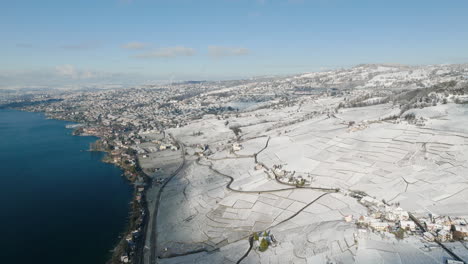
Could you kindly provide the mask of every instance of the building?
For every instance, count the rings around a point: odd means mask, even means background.
[[[393,208],[395,207],[386,206],[385,209],[385,220],[386,218],[389,221],[409,220],[409,216],[406,210],[405,212],[401,207]]]
[[[449,264],[464,264],[464,262],[455,260],[448,259],[446,263]]]
[[[346,215],[344,218],[345,221],[349,223],[349,222],[353,221],[353,215]]]
[[[121,258],[121,262],[125,263],[129,263],[129,259],[128,255],[124,254],[126,255],[122,255]]]
[[[373,230],[380,231],[387,231],[389,228],[390,224],[387,222],[382,222],[372,221],[369,225]]]
[[[240,144],[236,142],[237,143],[233,143],[232,145],[232,149],[234,152],[242,150],[242,145],[240,145]]]
[[[437,239],[442,242],[448,241],[452,240],[453,237],[451,232],[449,231],[444,230],[440,230],[437,234]]]
[[[364,196],[360,201],[363,205],[368,206],[374,206],[379,207],[385,205],[382,202],[376,199],[369,196]]]
[[[416,225],[414,221],[411,221],[401,220],[399,223],[400,228],[412,231],[415,231],[416,229]]]
[[[423,236],[425,240],[430,241],[428,242],[433,242],[435,240],[435,236],[432,233],[428,232],[424,232]]]
[[[458,240],[463,240],[468,237],[468,226],[458,225],[453,225],[452,227],[453,235],[453,239]]]
[[[434,231],[434,232],[439,230],[443,230],[445,228],[443,228],[444,226],[440,224],[433,223],[427,222],[425,222],[426,229],[430,231]]]

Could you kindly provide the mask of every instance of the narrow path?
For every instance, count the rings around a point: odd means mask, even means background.
[[[256,163],[258,163],[257,156],[267,148],[269,144],[269,142],[271,138],[272,137],[268,137],[268,138],[264,147],[265,148],[263,148],[259,151],[253,155],[255,162]]]
[[[200,163],[200,159],[197,159],[196,163],[201,166],[203,166],[207,167],[211,170],[217,174],[227,178],[229,179],[229,183],[227,184],[226,188],[231,191],[241,193],[268,193],[286,191],[290,190],[303,189],[316,190],[328,192],[338,192],[338,189],[329,188],[315,187],[296,187],[298,186],[285,188],[270,190],[243,190],[233,189],[231,186],[234,180],[234,178],[219,171],[213,168],[213,164],[207,165]],[[281,182],[279,182],[280,184],[285,185],[287,185]]]
[[[263,232],[267,230],[271,229],[280,225],[290,220],[295,217],[304,210],[311,205],[317,201],[321,198],[330,193],[324,193],[318,197],[303,207],[295,213],[289,217],[278,223],[272,226],[271,226],[265,230],[260,231],[258,232]],[[250,245],[248,250],[236,263],[236,264],[240,264],[249,254],[253,246],[253,237],[251,236],[250,235],[249,240]]]
[[[339,189],[326,188],[316,187],[301,187],[297,186],[279,189],[271,190],[264,190],[260,191],[256,190],[244,191],[231,188],[231,185],[235,179],[231,176],[227,175],[213,168],[213,165],[210,161],[210,165],[205,165],[200,163],[200,159],[197,159],[196,164],[203,166],[207,166],[211,170],[217,174],[229,179],[229,182],[226,186],[227,189],[234,192],[245,193],[258,193],[256,194],[264,193],[268,193],[284,191],[301,189],[317,190],[327,192],[322,194],[318,197],[303,207],[295,213],[289,217],[263,231],[262,232],[275,227],[288,221],[295,217],[308,207],[317,201],[324,196],[332,192],[338,192]],[[253,247],[253,237],[249,235],[249,247],[247,251],[236,263],[237,264],[241,263],[249,254]],[[270,137],[268,137],[265,146],[259,151],[253,155],[256,163],[260,164],[264,167],[268,169],[268,167],[264,164],[257,161],[257,155],[264,151],[269,145]],[[273,172],[275,176],[275,180],[282,185],[289,185],[284,183],[279,180],[277,175]]]
[[[295,213],[289,217],[278,223],[268,228],[269,229],[279,226],[279,225],[284,223],[290,220],[295,217],[304,210],[311,205],[320,199],[324,196],[330,194],[328,193],[324,193],[312,201],[307,204]]]
[[[217,174],[229,179],[226,189],[227,189],[233,192],[244,193],[268,193],[286,191],[298,189],[304,189],[317,190],[326,192],[307,204],[305,206],[289,217],[274,225],[267,229],[270,229],[286,222],[297,216],[301,212],[321,198],[331,192],[338,192],[338,190],[336,189],[313,187],[291,187],[273,190],[254,190],[246,191],[234,189],[231,186],[234,180],[233,177],[222,173],[214,168],[212,162],[208,165],[200,163],[200,157],[196,161],[197,166],[198,165],[207,167],[211,170]],[[169,258],[189,255],[209,251],[202,249],[200,250],[191,251],[179,254],[173,254],[169,256],[165,256],[164,258]],[[239,263],[248,256],[253,246],[253,237],[248,235],[249,241],[249,247],[247,251],[236,263]],[[178,172],[177,170],[165,183],[158,194],[158,198],[157,203],[159,203],[162,190],[165,186]],[[157,244],[156,234],[154,234],[158,232],[152,232],[152,246]],[[265,150],[268,146],[270,138],[268,138],[265,147],[255,154],[254,155],[255,159],[258,154]],[[156,246],[152,247],[151,261],[157,253]],[[153,221],[153,225],[157,225],[156,221]],[[157,208],[156,210],[156,217],[153,218],[156,219],[157,215]],[[181,164],[180,170],[183,166]],[[284,183],[279,182],[280,184]],[[184,162],[185,164],[185,157]]]
[[[316,187],[301,187],[297,186],[279,189],[271,190],[260,190],[262,191],[254,190],[246,191],[234,189],[231,186],[234,180],[232,176],[227,175],[213,168],[213,165],[210,161],[210,165],[201,164],[199,159],[197,159],[196,164],[203,166],[207,166],[211,170],[217,174],[229,179],[229,182],[226,186],[227,189],[234,192],[243,193],[258,193],[256,194],[265,193],[269,193],[300,189],[305,189],[322,191],[326,192],[321,195],[303,207],[295,213],[289,217],[274,225],[269,227],[268,229],[273,228],[290,220],[295,217],[304,210],[324,196],[332,192],[338,193],[339,189],[326,188]],[[260,164],[264,167],[268,169],[266,165],[258,161],[257,156],[262,152],[268,148],[271,137],[268,138],[264,147],[253,155],[256,163]],[[236,263],[237,264],[241,263],[249,254],[253,247],[253,237],[249,235],[249,247],[247,251]],[[282,185],[291,185],[284,183],[279,180],[277,175],[273,172],[275,176],[275,180]]]
[[[234,181],[233,177],[225,174],[213,168],[213,163],[209,161],[209,165],[200,163],[201,159],[197,158],[196,164],[208,167],[211,171],[228,179],[229,181],[226,186],[227,189],[233,192],[244,193],[268,193],[285,191],[299,189],[305,189],[316,190],[325,192],[289,217],[276,224],[269,227],[261,232],[274,228],[292,219],[298,215],[308,207],[329,193],[334,193],[339,192],[339,189],[315,187],[301,187],[297,186],[272,190],[253,190],[245,191],[231,188],[231,186]],[[164,188],[170,180],[180,172],[185,164],[185,153],[183,149],[183,145],[179,143],[182,150],[183,162],[179,168],[166,180],[159,191],[156,203],[154,216],[153,217],[153,231],[151,234],[151,242],[152,248],[150,258],[150,263],[156,263],[157,245],[157,216],[161,194]],[[249,247],[245,254],[235,263],[240,264],[249,255],[253,248],[253,235],[248,235]],[[456,260],[462,261],[462,259],[438,240],[434,241]],[[203,252],[209,252],[202,248],[201,250],[192,251],[179,254],[172,254],[174,255],[163,257],[165,258],[169,258],[188,255]],[[268,167],[258,161],[256,156],[267,148],[269,144],[270,139],[269,137],[264,147],[259,151],[253,155],[255,162],[260,164],[268,169]],[[425,229],[418,220],[410,212],[410,217],[424,232]],[[280,184],[292,186],[290,184],[284,183],[279,180],[277,175],[273,172],[276,181]],[[404,178],[402,179],[408,184],[409,184]],[[245,239],[245,237],[238,240],[237,241]]]
[[[246,191],[234,189],[230,186],[234,182],[234,178],[219,171],[213,168],[212,162],[208,165],[200,163],[200,157],[196,161],[197,164],[201,166],[205,166],[217,174],[229,179],[229,182],[226,187],[229,191],[244,193],[264,193],[277,192],[298,189],[307,189],[323,191],[330,192],[337,192],[340,190],[336,188],[307,187],[303,187],[297,186],[293,184],[289,184],[282,182],[278,180],[278,176],[273,172],[275,176],[275,179],[279,184],[289,186],[294,186],[292,187],[284,188],[273,190],[261,190],[263,191],[254,190]],[[264,147],[253,155],[256,163],[260,164],[269,171],[269,169],[266,165],[262,163],[257,161],[257,155],[259,154],[268,148],[269,144],[271,138],[269,136]]]
[[[309,187],[292,187],[274,190],[254,191],[247,191],[237,190],[230,187],[231,183],[233,182],[234,178],[228,175],[222,173],[212,168],[212,164],[208,165],[201,164],[199,158],[196,161],[197,165],[209,167],[213,172],[229,179],[230,180],[226,187],[230,191],[241,193],[267,193],[285,191],[296,189],[308,189],[325,191],[326,192],[307,204],[305,206],[289,217],[278,223],[268,228],[267,230],[277,226],[286,222],[297,216],[300,213],[308,207],[324,196],[332,192],[336,192],[336,189],[319,188]],[[173,254],[166,256],[162,257],[164,259],[189,255],[204,252],[209,252],[209,250],[203,249],[197,249],[199,250],[190,251],[183,253],[177,254]],[[243,259],[247,257],[251,250],[253,246],[253,240],[252,236],[248,236],[250,245],[248,251],[235,263],[240,263]],[[247,238],[244,237],[237,241]],[[155,232],[151,233],[154,234]]]
[[[249,254],[253,247],[253,236],[250,236],[249,239],[249,247],[247,251],[236,263],[236,264],[240,264]]]

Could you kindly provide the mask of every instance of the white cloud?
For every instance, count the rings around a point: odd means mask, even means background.
[[[97,77],[97,73],[88,70],[84,70],[86,71],[76,69],[73,65],[67,64],[66,65],[62,65],[58,66],[55,67],[56,73],[60,76],[73,79],[88,79]]]
[[[147,48],[149,45],[148,43],[138,42],[130,42],[120,46],[124,49],[135,50],[139,50]]]
[[[56,66],[56,68],[55,68],[58,75],[64,76],[74,78],[78,75],[77,71],[73,65],[70,65],[69,64],[65,65]]]
[[[181,46],[175,46],[173,47],[168,47],[160,48],[151,52],[144,53],[136,55],[135,57],[140,58],[169,58],[183,56],[192,56],[197,52],[192,48]]]
[[[250,50],[246,48],[234,47],[214,46],[209,46],[208,49],[208,54],[213,57],[218,57],[235,56],[239,56],[246,55],[250,53]]]
[[[123,72],[109,72],[94,70],[80,69],[72,65],[67,64],[50,68],[19,70],[4,70],[0,69],[0,89],[9,88],[41,87],[60,88],[60,89],[72,86],[81,87],[93,87],[93,85],[97,84],[101,87],[105,84],[117,84],[121,85],[136,84],[142,83],[144,81],[150,79],[151,76],[149,76],[137,73]]]
[[[100,46],[100,42],[96,41],[91,41],[89,42],[78,43],[72,44],[63,45],[60,47],[64,49],[75,50],[84,50],[95,49],[99,47]]]

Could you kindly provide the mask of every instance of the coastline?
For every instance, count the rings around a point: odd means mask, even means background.
[[[89,151],[96,152],[102,152],[106,154],[101,161],[102,162],[111,164],[119,168],[123,171],[122,175],[133,188],[133,192],[131,204],[128,216],[128,222],[121,235],[119,240],[115,246],[111,249],[112,255],[106,263],[109,264],[127,262],[120,257],[124,255],[130,246],[133,253],[143,248],[143,245],[146,232],[147,218],[147,212],[146,199],[145,199],[147,188],[145,187],[149,184],[150,180],[137,165],[137,172],[132,172],[126,167],[119,163],[114,162],[110,157],[111,155],[111,151],[97,147],[94,145],[103,139],[98,136],[98,139],[90,145]],[[130,256],[135,260],[133,263],[139,263],[138,259],[141,258],[141,254],[134,254]],[[141,183],[136,183],[136,177],[130,177],[135,175],[136,174],[145,180]],[[81,134],[74,134],[74,136],[95,136],[97,135]],[[136,160],[138,165],[138,157],[135,155]],[[78,129],[82,127],[78,127],[74,132]]]
[[[138,156],[134,155],[136,162],[135,170],[130,170],[128,166],[124,166],[124,164],[117,162],[110,158],[112,154],[111,150],[104,148],[99,144],[104,138],[102,135],[93,133],[81,133],[82,129],[87,127],[88,125],[74,121],[48,115],[46,112],[31,111],[23,108],[10,108],[10,109],[27,112],[42,113],[46,119],[50,119],[71,122],[74,124],[65,125],[65,129],[72,129],[72,136],[96,137],[98,139],[90,144],[88,151],[95,152],[101,152],[105,153],[100,162],[111,164],[124,171],[121,175],[125,178],[128,184],[133,187],[132,199],[130,202],[130,208],[128,212],[128,220],[125,227],[120,233],[118,242],[108,250],[112,253],[106,264],[129,263],[139,263],[143,254],[134,254],[143,250],[148,219],[147,215],[148,211],[145,198],[147,189],[146,186],[150,183],[150,179],[141,169],[138,165]],[[137,181],[137,179],[143,179],[143,181]],[[123,256],[127,256],[126,260]]]

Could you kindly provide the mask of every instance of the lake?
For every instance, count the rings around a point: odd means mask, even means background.
[[[0,248],[0,263],[28,264],[33,263],[63,264],[86,263],[105,263],[110,256],[110,250],[115,246],[126,226],[132,192],[132,188],[121,175],[123,171],[112,165],[101,162],[104,153],[87,151],[90,144],[98,138],[71,136],[72,130],[64,128],[68,122],[46,119],[42,113],[31,113],[12,110],[0,110],[0,224],[1,231]]]

